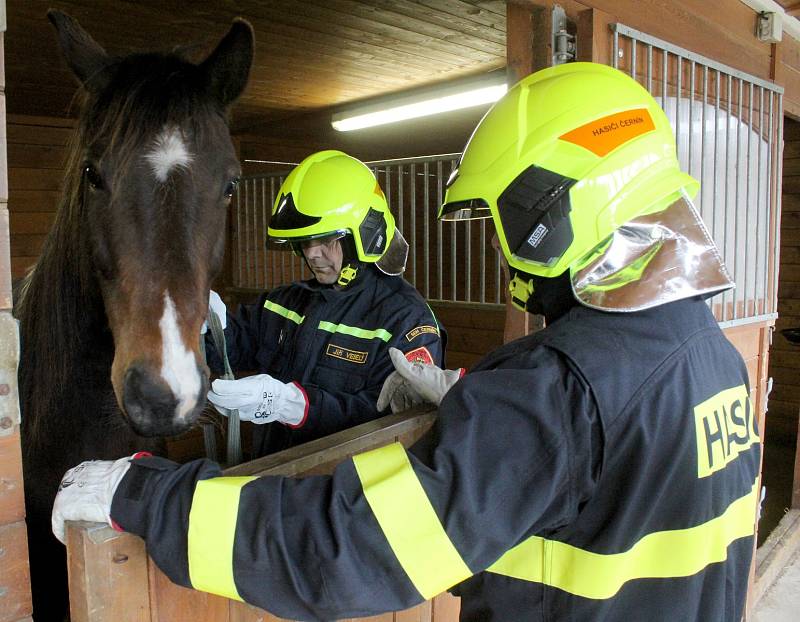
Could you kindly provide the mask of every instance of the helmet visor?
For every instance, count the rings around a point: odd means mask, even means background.
[[[606,311],[638,311],[684,298],[721,292],[735,286],[708,231],[690,199],[684,195],[664,210],[638,217],[619,228],[602,243],[571,266],[572,288],[577,299],[586,306]]]
[[[440,212],[440,220],[447,221],[470,220],[491,218],[492,214],[489,205],[484,199],[477,198],[464,201],[451,202],[443,205]]]
[[[345,237],[348,232],[343,230],[295,238],[279,238],[270,236],[267,240],[267,248],[270,250],[293,250],[296,254],[305,249],[315,245],[324,245],[329,246]]]

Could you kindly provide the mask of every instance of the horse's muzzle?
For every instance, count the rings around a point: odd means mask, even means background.
[[[196,421],[205,406],[205,399],[208,389],[208,378],[200,369],[196,370],[201,379],[199,392],[193,400],[179,399],[170,387],[159,375],[140,362],[129,367],[124,376],[122,395],[122,406],[134,431],[143,436],[173,436],[189,429]]]

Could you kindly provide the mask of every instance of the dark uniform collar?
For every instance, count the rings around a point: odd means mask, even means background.
[[[533,276],[534,291],[528,301],[527,310],[532,313],[544,315],[547,326],[551,324],[566,314],[570,309],[579,304],[572,291],[570,273],[568,269],[562,276],[547,278]]]
[[[337,300],[354,295],[372,285],[379,277],[374,266],[370,264],[363,264],[359,269],[358,275],[348,286],[341,288],[335,285],[327,285],[321,284],[314,278],[296,283],[299,287],[307,289],[322,296],[327,301]]]

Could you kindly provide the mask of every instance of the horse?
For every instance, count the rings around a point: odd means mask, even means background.
[[[166,438],[193,426],[205,405],[209,373],[200,350],[200,330],[206,314],[210,284],[223,262],[226,213],[241,170],[230,136],[226,112],[246,86],[254,49],[252,27],[237,18],[212,52],[198,64],[177,53],[140,53],[112,58],[73,18],[53,10],[47,14],[55,29],[64,58],[80,83],[81,111],[67,160],[63,197],[38,261],[19,287],[15,314],[20,324],[21,351],[19,377],[26,508],[35,619],[45,621],[65,619],[68,603],[65,549],[51,533],[50,516],[59,481],[67,469],[88,459],[116,459],[142,449],[163,453]]]

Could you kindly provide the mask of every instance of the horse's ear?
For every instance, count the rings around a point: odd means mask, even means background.
[[[230,104],[241,94],[247,84],[248,76],[253,57],[254,47],[254,38],[252,26],[244,19],[236,19],[228,32],[215,49],[201,65],[206,77],[210,94],[224,107]]]
[[[65,59],[73,72],[83,85],[89,90],[95,92],[103,87],[107,79],[104,70],[110,65],[111,60],[107,53],[78,23],[75,19],[66,14],[50,8],[47,15],[57,32],[60,46]]]

